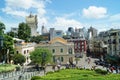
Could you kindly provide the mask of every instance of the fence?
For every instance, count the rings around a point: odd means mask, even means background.
[[[33,70],[25,71],[20,70],[22,71],[16,71],[3,73],[0,73],[0,80],[30,80],[31,78],[32,77],[36,75],[39,75],[40,73],[40,71],[35,70],[31,69]]]

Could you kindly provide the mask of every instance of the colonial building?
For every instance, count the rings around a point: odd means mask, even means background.
[[[48,43],[46,43],[37,45],[37,48],[45,48],[49,49],[52,53],[53,57],[53,62],[57,64],[67,64],[68,63],[73,64],[75,61],[74,46],[74,44],[69,42],[68,42],[62,38],[58,37],[53,39]]]
[[[34,51],[35,47],[34,48],[35,44],[33,43],[25,43],[24,40],[19,39],[15,38],[13,39],[16,40],[15,47],[16,52],[17,54],[21,54],[25,56],[26,60],[25,64],[29,64],[31,62],[30,57],[30,52]]]
[[[34,15],[30,14],[30,15],[26,17],[26,22],[31,29],[31,36],[37,36],[38,35],[37,30],[38,26],[37,15]]]

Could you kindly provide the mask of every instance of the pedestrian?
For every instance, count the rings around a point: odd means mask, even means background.
[[[57,65],[58,70],[60,70],[61,65],[59,65],[61,64]]]

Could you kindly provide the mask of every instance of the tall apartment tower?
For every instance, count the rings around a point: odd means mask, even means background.
[[[38,26],[37,15],[32,15],[30,12],[30,15],[26,17],[26,22],[31,29],[31,36],[37,36],[37,30]]]

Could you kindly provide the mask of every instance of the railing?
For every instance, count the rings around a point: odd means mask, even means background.
[[[35,70],[31,69],[33,70],[26,71],[20,70],[22,71],[16,71],[3,73],[0,73],[0,80],[30,80],[32,77],[40,74],[40,71],[38,71],[34,69]]]

